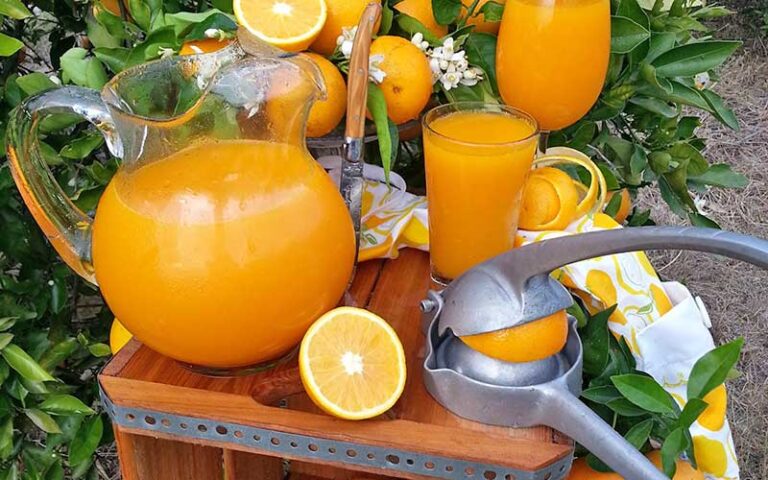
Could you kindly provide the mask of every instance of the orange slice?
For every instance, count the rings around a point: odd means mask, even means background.
[[[306,50],[319,34],[325,23],[327,16],[327,9],[325,0],[234,0],[233,7],[235,15],[239,23],[253,35],[259,39],[274,46],[288,51],[295,52]]]
[[[406,377],[406,365],[403,347],[396,333],[386,321],[369,311],[351,307],[339,307],[325,314],[310,327],[301,344],[299,356],[300,375],[307,394],[325,412],[344,419],[357,420],[375,417],[389,410],[398,400],[404,389]]]

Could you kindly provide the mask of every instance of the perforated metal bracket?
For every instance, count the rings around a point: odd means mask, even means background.
[[[459,459],[342,441],[289,433],[239,424],[178,415],[157,411],[124,407],[113,404],[104,391],[100,389],[102,405],[114,423],[120,427],[143,430],[150,436],[155,432],[171,435],[184,439],[195,439],[221,443],[224,449],[229,444],[253,448],[266,455],[311,461],[336,462],[341,466],[377,468],[395,475],[400,472],[444,479],[467,480],[563,480],[568,473],[572,459],[566,457],[537,471],[522,471],[503,466],[467,461]]]

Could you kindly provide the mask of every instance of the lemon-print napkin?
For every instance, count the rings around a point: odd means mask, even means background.
[[[582,299],[592,313],[618,305],[608,324],[612,332],[625,338],[637,361],[637,368],[653,376],[682,407],[685,403],[687,382],[692,366],[700,357],[714,348],[708,315],[702,301],[694,298],[682,284],[661,282],[646,255],[640,252],[598,257],[566,266],[553,273],[555,277]],[[384,171],[379,167],[366,164],[364,173],[366,180],[363,200],[362,235],[359,257],[361,261],[376,258],[396,258],[400,248],[409,247],[428,250],[427,202],[425,198],[407,192],[404,180],[395,173],[391,173],[389,186],[384,183]],[[699,468],[711,479],[738,480],[739,470],[730,428],[725,417],[726,394],[723,386],[706,397],[712,406],[691,428]],[[621,227],[609,216],[599,213],[578,219],[563,231],[551,232],[519,232],[517,244],[525,244],[556,236]],[[318,159],[338,182],[341,159],[335,155]]]

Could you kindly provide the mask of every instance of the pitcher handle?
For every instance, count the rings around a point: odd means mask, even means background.
[[[118,157],[122,157],[122,147],[113,120],[97,91],[78,87],[62,87],[29,97],[11,113],[7,133],[7,152],[13,177],[24,201],[34,218],[62,259],[77,273],[91,283],[96,284],[91,257],[91,231],[93,220],[73,204],[54,178],[40,150],[38,140],[39,122],[49,114],[72,113],[82,116],[102,133],[112,154]]]

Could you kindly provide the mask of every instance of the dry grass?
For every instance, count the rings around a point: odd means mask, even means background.
[[[768,480],[768,351],[768,272],[743,263],[695,253],[664,252],[655,254],[655,263],[664,277],[686,283],[694,293],[701,296],[708,306],[714,326],[713,331],[716,341],[723,342],[742,336],[746,341],[742,359],[738,367],[743,375],[730,383],[729,413],[744,480]],[[727,64],[722,73],[722,81],[716,88],[736,111],[741,123],[741,131],[733,132],[721,126],[713,119],[708,120],[698,134],[707,139],[707,157],[713,163],[727,163],[750,179],[749,185],[741,190],[713,189],[702,196],[706,200],[705,211],[724,228],[768,239],[768,56],[764,39],[751,38],[742,53]],[[639,197],[639,203],[653,209],[653,217],[659,224],[684,223],[670,213],[656,191],[645,190]]]

